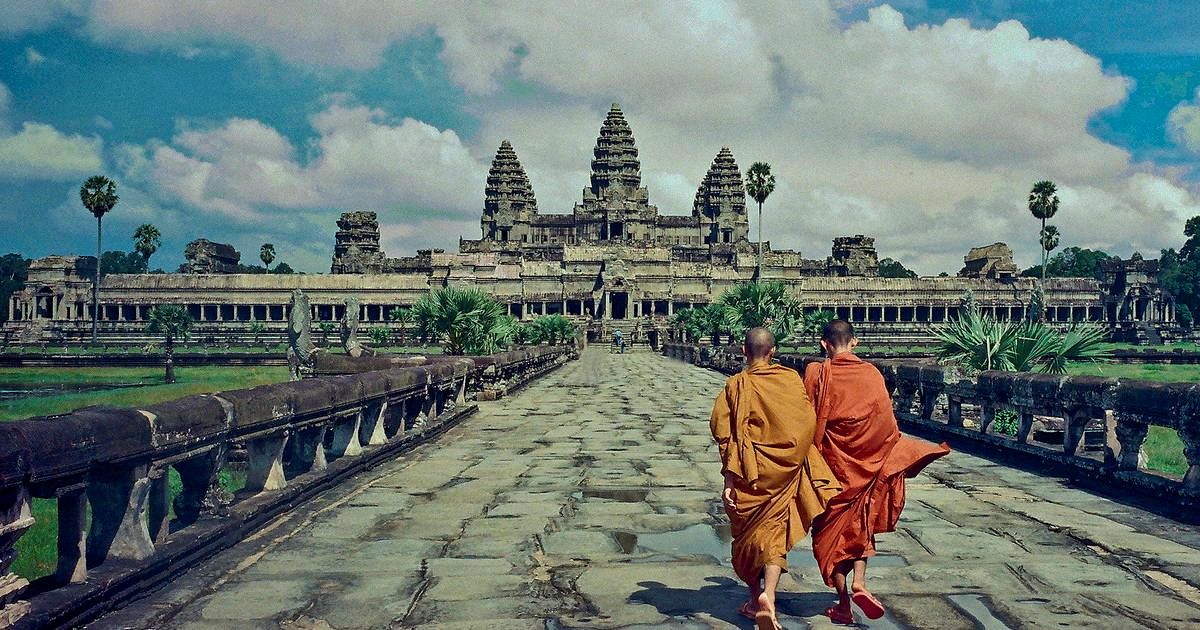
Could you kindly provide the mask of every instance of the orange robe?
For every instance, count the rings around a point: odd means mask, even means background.
[[[900,435],[891,400],[879,370],[851,353],[841,353],[831,360],[811,364],[806,368],[804,382],[817,411],[816,445],[844,490],[828,504],[824,513],[813,526],[813,551],[825,583],[831,586],[835,566],[842,561],[875,555],[875,534],[894,531],[905,502],[905,479],[916,475],[930,462],[951,452],[946,443],[938,445]]]
[[[824,509],[826,502],[840,491],[832,473],[812,444],[817,421],[798,372],[779,365],[759,363],[728,379],[723,391],[716,399],[710,421],[711,432],[719,447],[724,473],[733,475],[735,509],[727,511],[732,527],[732,560],[737,575],[748,584],[757,584],[765,565],[774,564],[787,571],[786,554],[808,531],[813,521]]]

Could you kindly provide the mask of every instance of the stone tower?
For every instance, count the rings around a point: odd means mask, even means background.
[[[344,212],[337,222],[338,230],[335,235],[335,248],[330,272],[336,274],[373,273],[383,272],[384,256],[380,247],[380,231],[376,212],[367,211]]]
[[[700,185],[695,197],[693,215],[699,221],[702,243],[737,243],[746,241],[748,233],[748,218],[746,210],[746,193],[742,177],[729,147],[722,147],[717,155]]]
[[[632,132],[618,104],[613,103],[600,130],[592,159],[591,192],[598,198],[619,199],[636,197],[640,187],[640,163]]]
[[[829,260],[829,269],[832,276],[854,276],[877,277],[879,265],[873,238],[862,235],[846,236],[833,239],[832,255]]]
[[[537,213],[536,201],[531,184],[509,140],[503,140],[492,163],[486,182],[484,208],[481,220],[482,237],[487,240],[520,242],[529,238],[530,225]]]

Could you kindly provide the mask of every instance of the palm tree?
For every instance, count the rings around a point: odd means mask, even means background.
[[[1028,202],[1028,208],[1032,215],[1041,220],[1041,234],[1045,233],[1047,220],[1053,217],[1058,212],[1060,200],[1056,194],[1056,187],[1052,182],[1044,180],[1035,183],[1029,195]],[[1045,283],[1048,251],[1043,246],[1042,257],[1042,282]]]
[[[1049,253],[1059,246],[1060,235],[1057,227],[1048,224],[1042,231],[1039,239],[1043,252],[1043,278],[1044,280],[1049,259]]]
[[[730,329],[736,338],[746,330],[756,327],[767,327],[776,337],[777,343],[783,343],[798,326],[797,322],[802,316],[802,309],[798,303],[787,295],[785,285],[781,282],[770,282],[765,284],[753,283],[745,283],[736,285],[725,291],[718,302],[728,308],[730,313]]]
[[[93,300],[92,345],[96,343],[97,339],[98,319],[98,296],[101,268],[102,216],[112,210],[119,200],[119,196],[115,193],[115,183],[102,175],[96,175],[87,179],[80,189],[80,196],[83,206],[94,215],[97,221],[97,230],[96,267],[93,285]]]
[[[276,258],[276,254],[274,245],[270,243],[266,243],[261,246],[259,254],[260,255],[260,259],[265,265],[267,273],[270,273],[270,265]]]
[[[420,299],[413,308],[418,333],[424,338],[432,337],[445,340],[444,353],[450,355],[472,354],[477,355],[494,353],[511,342],[519,329],[515,319],[507,315],[505,307],[480,290],[472,288],[464,289],[449,286],[431,292]]]
[[[160,334],[164,336],[163,344],[165,357],[165,383],[170,384],[175,382],[175,376],[173,358],[175,340],[186,340],[192,323],[192,318],[183,307],[176,305],[161,305],[153,308],[148,315],[149,324],[146,330],[152,334]]]
[[[746,173],[746,189],[748,193],[758,203],[758,254],[757,259],[756,282],[761,281],[763,256],[762,219],[762,205],[775,188],[775,177],[771,174],[770,165],[764,162],[754,162]]]
[[[398,307],[391,309],[388,313],[388,319],[400,325],[398,345],[403,346],[405,341],[405,328],[414,321],[414,314],[413,309],[404,307]]]
[[[939,358],[976,373],[987,370],[1012,371],[1035,371],[1050,374],[1064,374],[1070,362],[1103,360],[1110,355],[1104,347],[1106,332],[1096,325],[1081,325],[1072,327],[1064,335],[1040,322],[999,321],[975,311],[963,311],[958,318],[931,330],[941,343],[938,352]]]
[[[534,341],[539,343],[543,341],[553,345],[574,337],[575,331],[575,326],[569,319],[560,314],[550,314],[535,318],[531,325]]]
[[[161,235],[158,229],[151,224],[147,223],[138,226],[133,233],[134,244],[134,248],[142,257],[148,267],[148,261],[161,245]]]

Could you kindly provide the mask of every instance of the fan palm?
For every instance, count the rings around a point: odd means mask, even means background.
[[[175,341],[187,340],[193,319],[183,307],[176,305],[161,305],[153,308],[148,314],[148,320],[147,333],[162,335],[164,339],[163,344],[165,359],[165,382],[169,384],[176,382],[173,358]]]
[[[157,250],[161,245],[161,235],[158,229],[152,224],[147,223],[138,226],[133,233],[134,248],[142,257],[147,264],[150,258]]]
[[[774,190],[776,182],[775,178],[771,173],[770,164],[763,162],[754,162],[747,171],[745,183],[747,192],[758,204],[758,243],[756,281],[761,281],[763,256],[762,219],[762,205]]]
[[[509,344],[517,332],[517,323],[515,319],[507,315],[503,306],[478,289],[462,289],[454,287],[447,287],[433,291],[420,299],[413,308],[417,331],[423,339],[434,338],[444,340],[444,353],[451,355],[474,354],[490,354]]]
[[[550,314],[535,318],[531,325],[533,330],[534,342],[545,342],[551,344],[560,343],[574,337],[575,331],[575,326],[569,319],[560,314]]]
[[[764,327],[772,331],[776,338],[777,343],[783,343],[798,329],[802,326],[803,316],[802,309],[798,303],[787,295],[785,285],[781,282],[764,283],[746,283],[733,286],[722,294],[719,303],[727,307],[731,315],[730,329],[738,338],[746,330],[756,327]]]
[[[1044,257],[1048,257],[1051,251],[1058,247],[1060,239],[1060,234],[1056,226],[1048,225],[1042,231],[1040,237],[1040,243],[1044,253]],[[1045,267],[1042,272],[1045,273]]]
[[[414,321],[415,314],[412,308],[398,307],[390,310],[387,315],[389,320],[400,325],[398,345],[404,346],[405,338],[405,328]]]
[[[1103,346],[1106,336],[1102,328],[1090,325],[1075,326],[1062,334],[1040,322],[1026,321],[1022,322],[1000,321],[973,311],[964,311],[960,317],[932,330],[940,343],[938,355],[941,360],[961,366],[972,372],[989,370],[1010,371],[1033,371],[1051,374],[1064,374],[1068,364],[1072,362],[1101,360],[1110,356]]]
[[[1056,194],[1056,187],[1052,182],[1043,180],[1035,183],[1029,195],[1028,202],[1028,208],[1032,215],[1041,221],[1041,233],[1044,234],[1046,229],[1046,221],[1054,216],[1058,212],[1060,200]],[[1047,251],[1043,247],[1042,256],[1042,278],[1043,284],[1046,277]]]
[[[276,258],[276,253],[274,245],[270,243],[264,243],[260,248],[260,259],[265,265],[267,273],[270,273],[270,266]]]
[[[102,216],[112,210],[119,200],[114,182],[101,175],[95,175],[87,179],[80,189],[80,196],[83,206],[96,217],[97,223],[96,269],[93,283],[92,316],[92,344],[97,342],[98,317],[98,295],[101,272]]]

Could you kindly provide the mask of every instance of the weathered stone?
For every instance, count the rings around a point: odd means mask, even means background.
[[[193,241],[186,246],[184,254],[186,262],[180,267],[180,273],[197,274],[230,274],[237,273],[240,260],[240,253],[230,245],[226,244],[213,242],[202,238]]]

